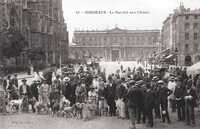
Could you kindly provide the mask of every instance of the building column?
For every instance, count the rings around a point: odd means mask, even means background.
[[[53,51],[52,56],[52,61],[54,65],[56,63],[55,56],[55,51]]]
[[[48,52],[46,50],[45,55],[45,64],[48,65],[49,64],[48,59]]]
[[[109,56],[110,54],[109,60],[112,61],[112,48],[110,48],[109,51]]]
[[[127,54],[127,49],[125,47],[123,48],[124,60],[128,61],[127,60],[127,56],[126,52]]]

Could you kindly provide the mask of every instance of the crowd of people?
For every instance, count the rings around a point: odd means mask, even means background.
[[[16,74],[14,77],[8,76],[6,80],[2,80],[4,89],[6,93],[6,98],[9,100],[23,98],[23,103],[24,105],[22,110],[25,112],[29,111],[29,104],[33,112],[37,112],[34,106],[36,102],[40,102],[44,107],[44,109],[52,108],[56,102],[61,103],[61,99],[69,100],[70,104],[67,106],[72,106],[77,103],[94,104],[95,115],[101,116],[103,115],[116,116],[120,119],[130,119],[131,123],[131,128],[135,129],[136,123],[143,123],[150,127],[154,127],[154,119],[159,119],[163,122],[171,123],[169,109],[173,112],[177,112],[177,120],[184,122],[188,125],[195,126],[195,109],[198,105],[200,82],[200,77],[192,78],[191,76],[187,76],[186,69],[165,69],[163,75],[161,71],[155,69],[151,70],[145,70],[141,67],[132,69],[128,68],[126,69],[122,66],[114,73],[107,76],[105,70],[101,71],[99,66],[94,64],[90,65],[79,65],[68,65],[67,67],[68,71],[64,72],[59,72],[53,71],[43,76],[37,76],[30,86],[29,84],[28,86],[26,78],[22,80],[23,84],[19,86]]]

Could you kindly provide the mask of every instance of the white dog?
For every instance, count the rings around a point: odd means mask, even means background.
[[[118,117],[124,119],[126,117],[125,108],[125,104],[122,99],[119,99],[115,101],[116,103],[117,111]]]
[[[17,100],[13,100],[9,101],[8,106],[11,113],[16,112],[18,112],[16,111],[20,112],[22,108],[23,99],[19,99]]]

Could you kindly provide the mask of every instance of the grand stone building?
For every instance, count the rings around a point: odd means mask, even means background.
[[[18,59],[19,64],[41,64],[58,64],[61,57],[63,63],[67,61],[68,55],[68,36],[67,27],[64,20],[63,16],[62,5],[62,0],[0,0],[0,30],[1,32],[5,31],[12,26],[13,27],[21,32],[25,39],[29,43],[26,49]],[[41,52],[45,54],[38,58],[30,58],[27,56],[29,51],[38,53]]]
[[[72,58],[85,58],[89,57],[89,58],[93,57],[102,58],[106,61],[115,61],[119,60],[123,61],[140,60],[146,60],[149,56],[151,54],[156,50],[157,50],[157,44],[159,40],[160,32],[159,30],[131,30],[121,29],[117,27],[116,28],[108,30],[102,30],[80,31],[74,31],[73,40],[74,45],[70,46],[70,55],[68,55]]]
[[[185,65],[187,66],[200,60],[200,44],[199,46],[200,40],[200,9],[198,9],[192,10],[188,8],[188,9],[185,8],[182,3],[181,3],[179,8],[175,9],[173,14],[171,14],[167,17],[163,23],[162,32],[162,49],[169,49],[171,54],[176,54],[177,56],[177,61],[178,65]]]

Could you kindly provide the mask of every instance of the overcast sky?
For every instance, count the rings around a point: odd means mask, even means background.
[[[106,29],[111,29],[117,26],[123,29],[161,29],[162,23],[169,14],[173,12],[174,9],[178,7],[180,2],[183,2],[185,7],[195,9],[200,8],[200,0],[63,0],[63,6],[65,22],[67,23],[68,29],[70,33],[70,43],[71,39],[74,30],[93,30],[97,29],[101,30]],[[86,14],[85,11],[106,11],[106,14]],[[126,14],[116,14],[116,11],[120,12],[124,12]],[[145,13],[139,13],[136,11],[141,11]],[[77,11],[81,12],[78,15]],[[114,13],[112,15],[110,11]]]

